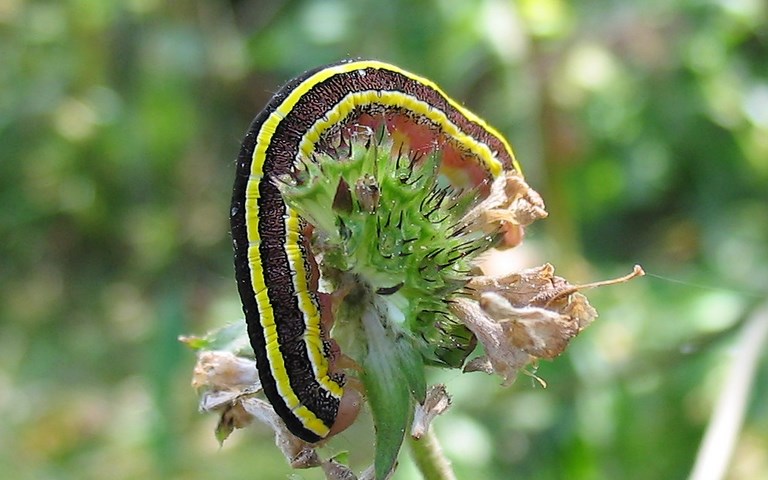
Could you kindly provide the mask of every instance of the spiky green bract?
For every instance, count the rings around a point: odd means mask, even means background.
[[[361,377],[374,419],[376,440],[375,468],[376,478],[385,478],[394,466],[406,432],[409,428],[415,402],[423,402],[426,394],[424,364],[460,366],[475,344],[472,334],[449,314],[445,301],[462,289],[466,282],[472,256],[495,242],[495,237],[472,229],[461,220],[480,200],[476,188],[461,189],[451,184],[441,172],[440,152],[420,156],[399,153],[388,135],[370,135],[351,139],[333,155],[319,155],[307,160],[292,176],[279,179],[281,192],[291,208],[314,227],[311,248],[319,261],[324,289],[337,294],[338,307],[335,313],[333,335],[345,354],[355,359],[362,367]]]
[[[393,328],[398,328],[413,340],[428,363],[454,367],[460,366],[473,346],[473,337],[464,326],[453,320],[444,301],[464,286],[473,254],[486,249],[495,242],[495,236],[472,231],[460,222],[462,218],[480,199],[476,188],[459,189],[440,173],[440,152],[418,155],[394,152],[392,141],[388,135],[370,135],[352,140],[334,155],[318,155],[305,163],[293,177],[282,179],[281,190],[290,206],[315,227],[312,247],[313,253],[322,257],[321,268],[325,281],[333,284],[330,288],[339,287],[342,274],[353,275],[374,292],[380,292]],[[376,196],[371,205],[370,195]]]

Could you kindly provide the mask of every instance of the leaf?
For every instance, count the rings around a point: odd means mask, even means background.
[[[378,311],[374,308],[368,308],[363,315],[363,323],[368,342],[368,351],[363,363],[364,373],[362,377],[374,420],[376,443],[374,465],[376,479],[385,479],[395,467],[399,451],[410,422],[414,404],[411,393],[412,384],[418,388],[420,381],[417,377],[405,372],[413,366],[407,349],[397,343],[382,326]]]
[[[203,336],[181,336],[177,339],[186,345],[190,348],[197,351],[208,350],[213,350],[224,351],[244,356],[252,357],[252,353],[244,322],[241,321],[228,324],[220,328],[210,331]]]

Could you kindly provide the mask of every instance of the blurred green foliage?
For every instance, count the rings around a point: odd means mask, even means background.
[[[551,260],[568,279],[585,282],[629,271],[635,262],[657,276],[589,293],[602,316],[559,360],[540,366],[547,390],[524,377],[512,388],[502,390],[496,377],[434,373],[454,395],[454,406],[435,426],[460,478],[605,479],[683,478],[689,472],[715,397],[722,386],[736,332],[768,285],[768,7],[760,0],[603,1],[527,0],[521,1],[185,0],[0,0],[0,470],[7,479],[285,478],[290,472],[265,428],[237,433],[220,450],[213,435],[215,418],[198,416],[189,380],[194,357],[175,340],[179,334],[203,331],[242,316],[233,280],[228,223],[229,195],[240,138],[251,120],[282,82],[310,67],[350,57],[378,58],[425,75],[498,127],[513,143],[530,183],[543,194],[551,216],[529,231],[525,264]],[[768,473],[768,365],[763,357],[729,478],[755,478]],[[405,457],[396,478],[413,478],[414,470]],[[341,448],[360,449],[351,432]]]

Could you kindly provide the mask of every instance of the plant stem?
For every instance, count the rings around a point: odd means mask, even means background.
[[[700,447],[693,470],[689,478],[693,480],[707,480],[724,478],[727,473],[745,416],[749,401],[750,393],[758,370],[760,358],[768,342],[768,302],[753,312],[742,328],[741,336],[733,351],[730,370],[725,380]]]
[[[431,428],[419,439],[415,439],[409,435],[407,436],[413,460],[425,480],[457,480],[454,473],[450,462],[444,454],[439,442]]]

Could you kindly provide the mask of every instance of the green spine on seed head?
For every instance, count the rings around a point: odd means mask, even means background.
[[[387,310],[388,327],[409,336],[428,364],[459,367],[472,347],[472,335],[450,316],[445,302],[465,285],[473,256],[493,245],[497,239],[494,235],[463,229],[460,220],[481,199],[476,189],[455,187],[440,173],[441,157],[439,152],[418,156],[398,152],[389,136],[371,134],[350,140],[339,155],[318,154],[304,162],[293,176],[281,179],[281,191],[287,203],[314,227],[312,250],[319,258],[324,280],[332,284],[344,275],[352,275],[372,292],[378,293],[378,304]]]

